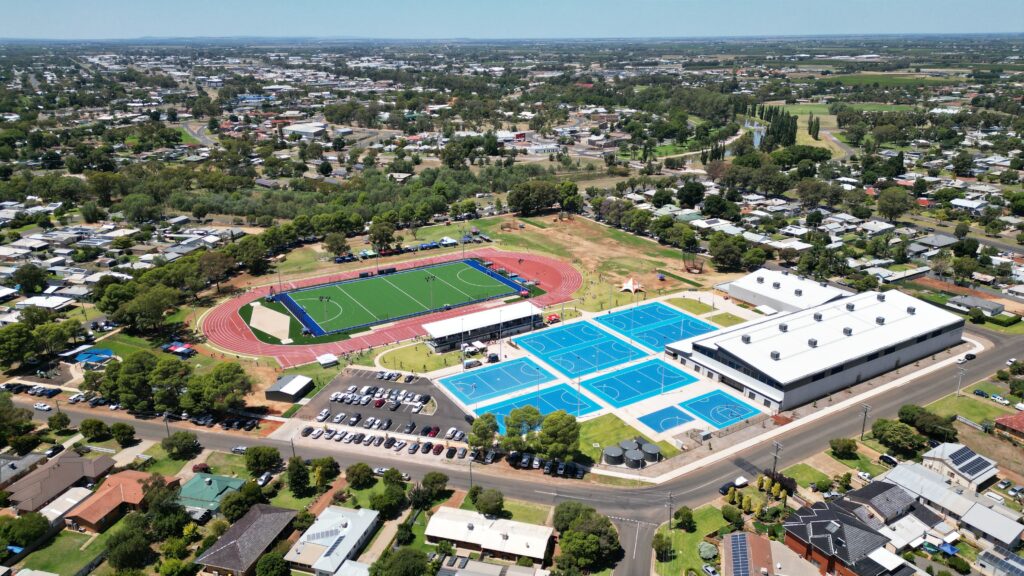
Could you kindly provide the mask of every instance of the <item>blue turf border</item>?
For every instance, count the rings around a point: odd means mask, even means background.
[[[329,331],[323,330],[309,315],[302,306],[296,303],[292,298],[293,294],[351,283],[376,279],[382,276],[391,277],[405,273],[414,272],[431,268],[461,263],[465,264],[474,269],[485,272],[489,276],[501,281],[505,285],[510,287],[513,291],[497,294],[493,296],[467,301],[457,304],[448,305],[449,309],[457,308],[518,294],[524,287],[518,285],[470,259],[445,262],[400,270],[392,274],[382,275],[377,274],[363,278],[358,277],[300,288],[274,294],[274,301],[281,300],[284,305],[309,332],[317,337],[360,329],[384,323],[389,323],[445,310],[445,306],[437,307],[425,310],[351,326]]]

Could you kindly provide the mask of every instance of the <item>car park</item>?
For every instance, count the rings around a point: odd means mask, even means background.
[[[417,453],[420,448],[420,447],[419,443],[415,442],[413,442],[409,447],[408,452],[409,454],[413,454]]]
[[[316,418],[316,422],[323,422],[330,417],[330,410],[323,408]]]
[[[332,418],[332,422],[335,423],[341,423],[345,418],[345,413],[338,413]]]
[[[467,453],[467,449],[465,447],[461,447],[460,449],[459,447],[457,454],[457,458],[462,459],[464,459]]]
[[[395,444],[393,449],[397,452],[402,450],[407,444],[408,443],[403,440],[398,440]]]
[[[350,417],[349,422],[349,426],[354,426],[362,419],[362,415],[359,413],[355,413]]]
[[[413,421],[409,421],[405,426],[402,431],[407,434],[411,434],[415,429],[415,424]]]
[[[437,426],[433,426],[428,434],[429,437],[436,437],[440,430],[441,429]]]
[[[397,441],[395,437],[389,437],[384,443],[384,448],[387,449],[391,449]]]
[[[449,447],[445,454],[446,459],[450,459],[454,458],[458,450],[456,447]]]
[[[334,437],[334,441],[337,442],[342,442],[345,438],[347,436],[347,432],[339,430],[335,435]]]
[[[328,441],[332,440],[335,435],[335,430],[328,428],[325,432],[323,438]]]

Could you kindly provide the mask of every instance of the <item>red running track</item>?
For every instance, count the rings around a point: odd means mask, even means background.
[[[223,351],[245,356],[273,356],[285,368],[313,362],[319,354],[331,353],[340,356],[425,335],[423,324],[492,307],[494,302],[486,302],[402,320],[343,341],[312,345],[279,345],[263,343],[255,337],[238,313],[241,307],[269,294],[271,285],[256,288],[225,302],[211,310],[202,320],[201,328],[210,343]],[[488,247],[471,250],[463,256],[461,252],[387,265],[405,269],[473,257],[494,262],[496,268],[504,268],[525,278],[538,281],[546,293],[531,300],[538,306],[542,307],[571,300],[573,293],[583,284],[581,274],[570,265],[550,257],[533,254],[503,251]],[[287,282],[284,288],[288,290],[358,277],[359,269],[342,273]]]

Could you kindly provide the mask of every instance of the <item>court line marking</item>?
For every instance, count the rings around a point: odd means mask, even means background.
[[[418,305],[425,310],[431,309],[420,302],[407,292],[393,283],[391,283],[387,277],[382,277],[383,281],[394,288],[402,293],[407,297]]]
[[[380,321],[380,318],[375,315],[372,311],[367,308],[360,302],[348,293],[339,285],[336,288],[339,292],[343,294],[355,303],[361,307],[375,319],[375,320]]]
[[[472,300],[474,299],[468,294],[450,283],[442,277],[436,274],[432,275],[453,289],[459,292],[464,296]]]

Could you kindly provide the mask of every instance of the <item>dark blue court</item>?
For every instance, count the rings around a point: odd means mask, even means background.
[[[652,397],[661,393],[677,389],[696,381],[696,377],[690,375],[677,368],[657,359],[653,359],[592,379],[583,381],[581,385],[612,406],[618,408]]]
[[[588,322],[577,322],[547,329],[516,338],[515,342],[522,348],[542,359],[568,377],[574,378],[644,357],[647,353],[612,336]]]
[[[669,406],[662,409],[638,418],[639,421],[656,432],[660,433],[670,429],[693,421],[695,419],[675,406]]]
[[[754,416],[760,413],[757,409],[719,390],[716,390],[683,402],[679,404],[682,408],[718,429],[722,429]]]
[[[504,419],[512,410],[526,406],[535,406],[543,416],[561,409],[574,416],[584,416],[600,409],[600,406],[568,385],[564,384],[559,384],[538,392],[534,391],[515,398],[480,408],[476,410],[478,415],[489,413],[494,414],[497,420],[500,434],[505,434]]]
[[[467,406],[554,380],[555,376],[545,370],[530,358],[520,358],[472,370],[440,379],[439,382]]]
[[[677,310],[661,302],[653,302],[597,317],[596,321],[604,326],[657,352],[662,351],[666,344],[710,332],[718,329],[711,325]]]

